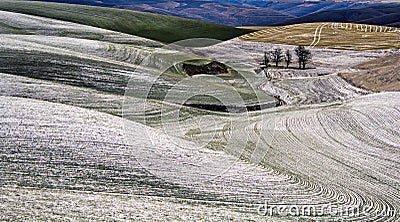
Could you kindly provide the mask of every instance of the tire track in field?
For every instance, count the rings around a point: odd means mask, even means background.
[[[313,48],[320,42],[321,38],[321,34],[324,27],[328,25],[327,23],[324,23],[320,25],[316,28],[314,36],[314,38],[313,42],[309,45],[309,48]]]
[[[317,26],[315,30],[315,31],[313,38],[313,42],[308,46],[310,47],[314,44],[317,38],[317,36],[319,28],[323,25],[321,24]]]

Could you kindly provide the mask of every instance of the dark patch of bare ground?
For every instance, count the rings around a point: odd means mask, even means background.
[[[185,70],[188,75],[192,76],[198,74],[215,74],[213,75],[220,74],[228,74],[228,69],[225,65],[221,63],[216,61],[213,61],[209,63],[204,65],[187,64],[183,64],[183,69]]]
[[[358,66],[353,67],[360,70],[352,73],[346,73],[340,74],[340,76],[354,85],[365,89],[377,92],[388,91],[400,91],[400,54],[394,54],[356,65]]]

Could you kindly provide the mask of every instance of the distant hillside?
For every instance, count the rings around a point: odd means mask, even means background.
[[[139,11],[150,12],[159,14],[176,16],[211,22],[233,26],[264,26],[307,15],[317,12],[325,10],[350,9],[368,7],[371,3],[359,2],[352,2],[344,1],[342,2],[330,0],[318,1],[294,1],[276,0],[272,1],[230,0],[135,0],[104,0],[100,1],[94,0],[43,0],[45,1],[102,6],[129,9]]]
[[[255,24],[262,25],[267,25],[279,22],[296,17],[284,12],[275,11],[273,9],[257,7],[246,5],[212,2],[214,1],[205,1],[197,0],[193,1],[189,0],[165,1],[161,0],[156,1],[146,0],[133,1],[123,0],[106,0],[101,2],[94,0],[46,0],[46,1],[89,5],[102,6],[125,9],[128,9],[138,11],[155,13],[159,14],[199,20],[204,21],[233,26],[243,26]]]
[[[28,1],[12,1],[6,0],[0,2],[0,10],[29,14],[78,23],[143,37],[163,42],[172,42],[185,39],[196,38],[212,38],[222,40],[230,39],[250,32],[250,30],[246,30],[205,22],[176,17],[153,14],[151,13],[137,12],[129,10],[115,9],[100,7],[44,2]]]
[[[400,54],[393,54],[395,55],[386,56],[382,58],[377,59],[355,66],[359,71],[352,73],[344,73],[340,75],[348,81],[357,86],[362,88],[374,91],[400,91]]]
[[[136,10],[139,11],[151,12],[160,14],[171,15],[216,23],[233,26],[244,26],[254,24],[263,25],[267,25],[282,21],[296,17],[289,14],[280,12],[267,8],[261,8],[249,6],[222,3],[204,2],[199,1],[200,5],[195,5],[195,2],[191,1],[188,5],[186,2],[163,3],[155,4],[153,3],[147,4],[119,5],[114,7]]]
[[[400,4],[393,3],[391,4],[382,4],[360,9],[341,10],[337,10],[320,12],[299,18],[291,19],[275,24],[276,25],[287,25],[304,23],[319,22],[346,22],[363,24],[382,25],[389,26],[400,27]]]
[[[263,0],[236,0],[236,2],[240,2],[244,4],[265,8],[269,8],[277,11],[287,13],[297,17],[302,17],[314,13],[322,11],[332,10],[347,9],[352,9],[368,7],[374,1],[356,1],[324,0]],[[234,2],[231,0],[219,0],[226,2]]]

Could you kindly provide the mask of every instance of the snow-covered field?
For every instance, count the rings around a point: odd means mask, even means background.
[[[236,39],[197,50],[199,57],[164,48],[163,44],[137,37],[61,21],[0,11],[0,24],[7,24],[7,29],[0,25],[0,199],[0,220],[109,220],[248,221],[398,221],[400,217],[400,138],[400,92],[373,93],[353,86],[339,77],[338,73],[350,71],[353,65],[396,52],[392,50],[359,51],[324,49],[312,49],[314,70],[272,69],[273,79],[267,80],[262,73],[254,72],[258,67],[257,61],[264,51],[279,47],[290,50],[294,46],[249,42]],[[213,77],[202,75],[191,77],[171,71],[157,77],[157,70],[169,64],[171,55],[181,58],[215,58],[236,68],[243,77]],[[179,103],[202,93],[225,99],[225,105],[248,104],[262,104],[273,101],[274,97],[284,101],[286,105],[248,112],[232,113],[183,106]],[[152,93],[148,99],[142,97],[150,84]],[[210,105],[209,101],[201,98],[194,101]],[[242,101],[234,101],[228,98],[231,94],[234,99],[238,94]],[[143,67],[143,61],[148,62],[153,66]],[[157,51],[157,57],[147,57]],[[254,92],[264,96],[254,97]]]
[[[368,92],[353,86],[336,75],[340,73],[346,73],[355,71],[352,67],[358,64],[387,55],[395,53],[400,53],[398,49],[362,51],[312,48],[310,50],[313,56],[312,62],[309,66],[313,69],[300,70],[296,69],[269,68],[268,72],[272,79],[268,81],[262,79],[261,89],[268,94],[278,98],[291,105],[318,104],[322,102],[337,102],[367,94]],[[205,56],[216,58],[228,63],[237,63],[246,64],[254,69],[260,68],[258,62],[262,60],[264,52],[270,51],[277,48],[281,48],[283,52],[290,50],[294,58],[294,52],[295,46],[289,45],[242,41],[238,39],[234,39],[202,50]],[[264,72],[259,71],[257,75],[261,78],[265,76]],[[292,62],[291,67],[297,67],[296,59]]]
[[[93,27],[52,19],[12,12],[0,11],[0,24],[13,27],[13,29],[7,29],[2,26],[0,26],[3,29],[1,33],[10,34],[23,32],[24,34],[69,37],[83,39],[90,39],[110,42],[131,44],[136,45],[141,45],[155,47],[159,47],[163,44],[151,40],[139,37]]]

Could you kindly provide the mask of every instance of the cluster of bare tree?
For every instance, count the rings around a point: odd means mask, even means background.
[[[265,52],[264,53],[263,63],[262,61],[263,68],[268,68],[272,62],[277,67],[278,67],[280,63],[284,61],[287,68],[292,63],[293,59],[292,53],[288,49],[284,54],[282,50],[283,49],[277,48],[271,51]],[[299,46],[294,49],[295,53],[298,58],[299,69],[305,69],[307,64],[311,62],[312,55],[309,49],[308,51],[304,46]]]

